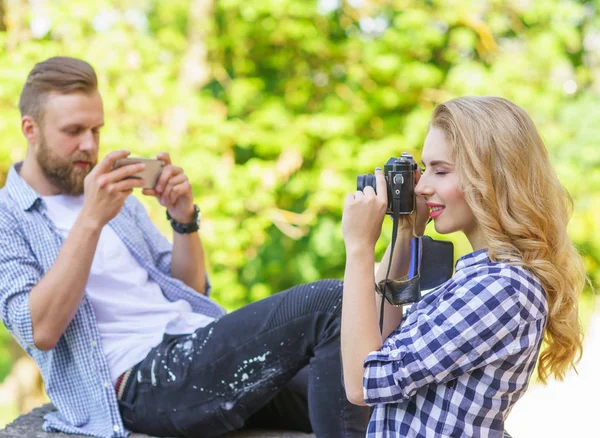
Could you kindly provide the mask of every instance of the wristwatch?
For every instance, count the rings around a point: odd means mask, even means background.
[[[201,216],[199,207],[194,203],[194,216],[192,220],[188,223],[181,223],[176,221],[172,218],[167,209],[166,216],[168,220],[169,220],[174,231],[180,234],[190,234],[196,232],[200,229],[200,222]]]

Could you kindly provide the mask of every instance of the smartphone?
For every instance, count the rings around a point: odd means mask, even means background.
[[[165,162],[157,159],[139,158],[128,157],[116,161],[113,170],[127,165],[139,163],[144,163],[145,167],[142,171],[128,178],[137,178],[143,180],[144,184],[143,188],[153,189],[158,181],[163,169]]]

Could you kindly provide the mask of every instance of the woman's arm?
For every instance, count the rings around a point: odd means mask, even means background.
[[[347,196],[345,204],[342,225],[346,250],[346,263],[342,312],[341,347],[345,386],[348,399],[353,403],[364,405],[363,388],[364,361],[370,352],[380,349],[382,345],[382,338],[379,328],[379,312],[381,301],[374,289],[376,279],[373,273],[375,245],[381,233],[382,224],[387,208],[386,180],[380,168],[375,171],[377,193],[370,186]],[[417,220],[416,232],[423,233],[428,214],[428,210],[423,199],[417,199],[418,214],[401,217],[398,227],[398,233],[389,279],[396,279],[407,274],[409,265],[410,241],[413,235],[413,220]],[[402,317],[402,309],[386,303],[384,321],[384,340],[400,324]],[[385,279],[391,247],[386,252],[377,273],[377,281]]]
[[[352,404],[365,405],[363,389],[364,360],[371,351],[378,350],[382,344],[382,339],[379,330],[376,304],[373,298],[374,292],[374,281],[372,268],[374,261],[374,254],[373,250],[358,248],[354,251],[347,251],[342,308],[342,326],[341,345],[344,381],[347,397]]]
[[[362,385],[364,370],[363,363],[369,352],[381,348],[382,340],[379,331],[374,294],[374,252],[375,244],[381,233],[382,222],[387,208],[387,192],[385,188],[385,178],[379,168],[376,172],[377,186],[377,195],[371,186],[348,195],[345,204],[342,225],[346,250],[346,263],[342,310],[341,349],[345,387],[348,400],[355,404],[364,404]]]

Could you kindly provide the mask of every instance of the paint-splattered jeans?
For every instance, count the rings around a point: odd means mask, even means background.
[[[326,280],[295,287],[240,309],[189,335],[167,335],[134,370],[136,377],[128,380],[120,407],[125,426],[131,430],[157,436],[215,437],[242,427],[273,427],[312,431],[320,438],[364,437],[368,418],[368,408],[351,405],[347,400],[342,385],[340,351],[340,324],[342,285],[341,281]],[[303,374],[308,376],[304,385],[300,380]]]

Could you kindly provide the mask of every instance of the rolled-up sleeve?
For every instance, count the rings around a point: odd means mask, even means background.
[[[0,312],[3,323],[24,349],[37,348],[34,343],[32,322],[31,318],[29,296],[32,289],[42,278],[43,272],[26,241],[15,228],[0,223],[0,271],[2,275],[0,279]]]
[[[455,289],[441,294],[435,304],[415,311],[386,341],[380,350],[372,352],[366,357],[363,384],[364,397],[367,404],[396,403],[411,397],[421,388],[433,383],[440,384],[451,380],[465,373],[512,354],[516,349],[524,347],[519,343],[519,328],[524,322],[516,292],[507,280],[501,277],[483,276],[473,278]]]

